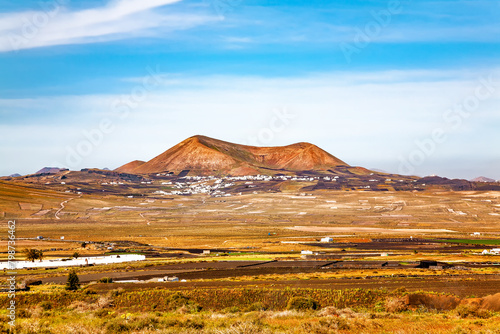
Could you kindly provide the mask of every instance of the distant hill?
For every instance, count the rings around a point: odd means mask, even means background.
[[[348,164],[313,144],[303,142],[281,147],[262,147],[248,146],[236,144],[198,135],[187,139],[147,162],[133,161],[116,169],[116,171],[139,174],[145,174],[169,172],[177,174],[189,170],[191,175],[207,175],[211,174],[230,175],[246,175],[263,173],[268,174],[276,174],[281,172],[324,171],[338,167],[356,169],[356,173],[362,174],[369,173],[367,169],[349,166]]]
[[[390,174],[390,173],[384,170],[376,168],[370,168],[370,170],[378,173],[389,174]]]
[[[16,173],[14,174],[9,175],[9,177],[19,177],[23,175]]]
[[[473,182],[496,182],[496,180],[482,176],[480,177],[478,177],[471,180]]]
[[[69,169],[54,167],[45,167],[35,173],[36,174],[56,174],[62,171],[66,171]]]
[[[128,163],[115,169],[114,171],[125,173],[127,173],[132,172],[132,171],[145,163],[144,161],[136,160],[133,161]]]

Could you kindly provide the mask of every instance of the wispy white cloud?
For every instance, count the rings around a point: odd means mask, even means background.
[[[174,30],[186,29],[215,20],[215,18],[207,15],[175,12],[166,14],[154,11],[155,8],[173,4],[182,0],[115,0],[102,7],[76,11],[72,11],[57,4],[46,10],[11,13],[0,15],[0,52],[49,46],[72,44],[81,44],[123,39],[153,34],[150,30],[154,29],[156,34]]]

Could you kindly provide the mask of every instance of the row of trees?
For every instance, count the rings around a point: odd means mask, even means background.
[[[35,262],[33,261],[38,260],[42,261],[44,257],[43,251],[36,249],[26,249],[23,251],[24,253],[27,261]],[[74,252],[72,256],[72,257],[76,259],[81,255],[77,252]]]

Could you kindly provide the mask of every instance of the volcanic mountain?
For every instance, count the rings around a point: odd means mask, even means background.
[[[191,175],[211,175],[216,174],[231,175],[272,174],[285,171],[289,172],[310,171],[324,171],[338,167],[351,168],[349,165],[325,151],[310,143],[300,143],[279,147],[260,147],[240,145],[211,138],[197,135],[187,139],[147,162],[134,161],[118,168],[115,170],[136,174],[145,174],[169,172],[176,174],[189,170]]]
[[[495,180],[487,177],[481,176],[482,177],[478,177],[471,180],[473,182],[495,182]]]

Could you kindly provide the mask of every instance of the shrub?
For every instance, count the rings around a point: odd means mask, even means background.
[[[457,314],[462,318],[466,318],[470,316],[470,317],[474,317],[479,307],[478,305],[468,304],[460,304],[456,309]]]
[[[52,305],[51,303],[47,301],[44,301],[39,304],[39,306],[45,311],[50,310],[52,309]]]
[[[21,318],[30,318],[32,313],[25,309],[18,309],[20,310],[16,310],[16,317]]]
[[[337,333],[338,330],[349,330],[350,328],[349,324],[347,320],[342,318],[327,318],[325,319],[321,319],[316,323],[306,323],[302,324],[302,328],[307,332],[314,333]]]
[[[236,313],[240,312],[240,311],[239,307],[235,306],[230,306],[232,307],[228,307],[223,310],[224,313]]]
[[[149,315],[145,315],[134,320],[130,325],[133,329],[137,330],[150,329],[155,329],[155,328],[159,323],[159,321],[157,317]]]
[[[388,298],[385,302],[385,310],[388,312],[393,313],[397,313],[408,310],[408,305],[405,300],[406,299],[400,298]]]
[[[183,323],[183,327],[188,328],[196,329],[200,330],[204,328],[204,322],[200,320],[194,320],[188,319]]]
[[[201,307],[196,303],[189,298],[185,296],[179,292],[177,292],[166,298],[168,306],[169,310],[177,310],[181,312],[182,313],[193,313],[197,312],[201,310]]]
[[[248,306],[245,310],[247,312],[258,311],[262,311],[267,310],[261,302],[256,302]]]
[[[112,290],[109,292],[110,296],[115,297],[117,297],[123,294],[124,293],[124,289],[122,288],[119,288]]]
[[[104,308],[112,307],[113,305],[113,299],[108,296],[103,296],[99,298],[96,303],[96,307],[101,309]]]
[[[77,275],[75,270],[73,270],[69,273],[68,278],[66,285],[66,290],[74,291],[79,289],[80,287],[79,279]]]
[[[109,311],[105,309],[102,309],[95,311],[94,314],[96,317],[104,317],[109,315]]]
[[[304,297],[292,297],[289,301],[288,300],[287,309],[292,310],[315,310],[319,308],[319,304],[314,300],[310,298]]]
[[[113,279],[108,277],[104,277],[100,279],[97,281],[100,283],[113,283]]]
[[[460,304],[456,309],[457,314],[462,318],[472,317],[483,318],[488,318],[492,316],[491,312],[488,311],[480,308],[479,305],[475,304]]]
[[[359,313],[355,312],[350,308],[338,309],[337,308],[333,306],[329,306],[324,308],[319,311],[318,315],[324,317],[340,317],[348,319],[357,318],[362,317],[363,315]]]
[[[200,320],[194,320],[188,319],[184,321],[183,321],[176,319],[169,319],[165,321],[164,322],[164,326],[167,327],[187,328],[196,329],[203,329],[205,326],[204,322]]]
[[[129,332],[130,330],[130,326],[122,322],[117,321],[113,321],[113,322],[108,323],[105,328],[107,334],[113,334],[118,333]]]

